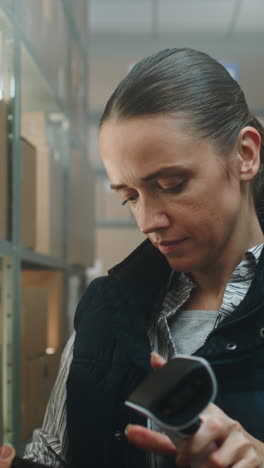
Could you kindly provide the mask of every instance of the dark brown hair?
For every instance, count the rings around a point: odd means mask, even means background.
[[[225,155],[233,149],[240,131],[243,127],[250,125],[257,129],[261,136],[261,165],[257,175],[253,181],[252,186],[255,204],[259,204],[264,198],[263,176],[264,172],[264,130],[261,124],[254,115],[250,112],[243,92],[239,85],[221,64],[206,54],[189,48],[174,48],[161,51],[138,62],[120,83],[108,101],[100,121],[100,127],[110,118],[122,119],[159,114],[181,115],[188,118],[188,121],[194,130],[202,137],[208,138],[215,142],[217,149]]]

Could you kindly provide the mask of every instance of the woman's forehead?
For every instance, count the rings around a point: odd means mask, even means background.
[[[184,129],[182,124],[171,119],[169,121],[159,116],[146,119],[131,119],[126,121],[110,122],[105,123],[101,131],[100,139],[101,137],[100,146],[102,159],[110,179],[113,184],[122,184],[126,178],[132,179],[136,178],[141,181],[157,173],[165,174],[178,175],[195,170],[199,170],[208,164],[208,157],[214,156],[215,152],[213,147],[208,140],[200,138],[196,136],[191,137]]]
[[[181,146],[187,144],[196,143],[199,138],[195,131],[191,134],[189,130],[187,131],[185,123],[182,119],[170,117],[171,116],[156,115],[158,116],[136,117],[128,119],[123,119],[117,120],[111,119],[105,123],[101,129],[99,139],[101,155],[103,159],[108,154],[112,151],[122,151],[127,154],[127,152],[138,150],[149,153],[158,149],[167,149],[168,146],[173,145]]]

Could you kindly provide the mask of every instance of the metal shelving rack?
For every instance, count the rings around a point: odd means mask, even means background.
[[[56,45],[56,33],[50,38],[52,42],[44,44],[45,58],[39,53],[41,49],[38,36],[34,42],[29,36],[24,11],[30,10],[35,0],[0,0],[0,16],[9,26],[13,59],[13,74],[15,91],[12,97],[12,126],[10,160],[10,231],[8,240],[0,240],[2,311],[3,346],[2,361],[2,390],[0,415],[2,420],[0,427],[3,442],[13,443],[19,453],[23,445],[20,438],[21,418],[21,368],[19,359],[21,347],[21,290],[20,277],[21,269],[25,266],[60,270],[65,272],[65,285],[70,274],[79,275],[83,280],[85,269],[84,265],[72,264],[69,258],[69,165],[72,149],[77,148],[82,154],[83,159],[87,157],[87,146],[85,126],[87,125],[87,68],[88,62],[86,45],[87,33],[86,27],[87,23],[87,0],[81,0],[74,6],[72,0],[59,0],[55,2],[64,22],[66,42],[60,44],[66,59],[63,79],[64,87],[60,90],[56,79],[48,69],[46,59]],[[21,148],[20,136],[21,132],[20,120],[22,109],[22,77],[23,61],[25,56],[29,57],[38,75],[45,83],[57,114],[66,128],[66,135],[63,142],[66,155],[63,174],[63,247],[61,256],[46,255],[24,247],[21,243],[21,164],[20,160]],[[78,62],[82,70],[79,100],[75,102],[71,69],[75,53],[78,57]],[[55,5],[50,0],[35,3],[46,4],[47,14]],[[91,204],[90,209],[91,230],[94,230],[94,217]],[[92,264],[93,244],[90,243],[90,259]],[[81,98],[84,98],[83,106],[80,111]],[[79,125],[83,115],[83,126]],[[78,112],[75,111],[79,104]]]

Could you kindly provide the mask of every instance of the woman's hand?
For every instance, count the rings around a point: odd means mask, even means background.
[[[13,447],[6,445],[2,445],[4,446],[0,447],[0,468],[10,468],[13,460],[15,456],[15,451]]]
[[[215,404],[210,404],[200,416],[202,423],[198,431],[191,437],[182,440],[176,448],[166,435],[152,431],[144,427],[129,425],[126,430],[126,434],[130,442],[145,450],[160,453],[172,455],[176,456],[176,462],[179,467],[189,466],[193,468],[264,468],[264,444],[254,438],[244,430],[238,422],[231,419],[221,410]],[[153,352],[151,359],[151,364],[153,368],[157,368],[165,364],[165,360]]]

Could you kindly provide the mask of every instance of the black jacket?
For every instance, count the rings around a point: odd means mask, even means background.
[[[111,270],[108,276],[94,280],[87,289],[78,306],[75,320],[76,334],[73,357],[67,384],[67,425],[73,466],[77,468],[86,466],[90,468],[143,468],[147,466],[146,455],[128,443],[124,435],[124,429],[129,422],[146,424],[145,420],[126,407],[123,402],[139,382],[151,371],[149,361],[151,352],[146,332],[148,322],[155,319],[160,310],[170,272],[170,268],[164,256],[151,245],[149,241],[145,241],[123,262]],[[233,314],[225,319],[216,330],[211,333],[204,344],[195,354],[206,358],[211,364],[216,374],[219,389],[216,402],[226,413],[240,422],[248,432],[264,442],[264,253],[262,253],[253,282],[246,296]],[[231,344],[236,344],[235,349],[229,350]]]

